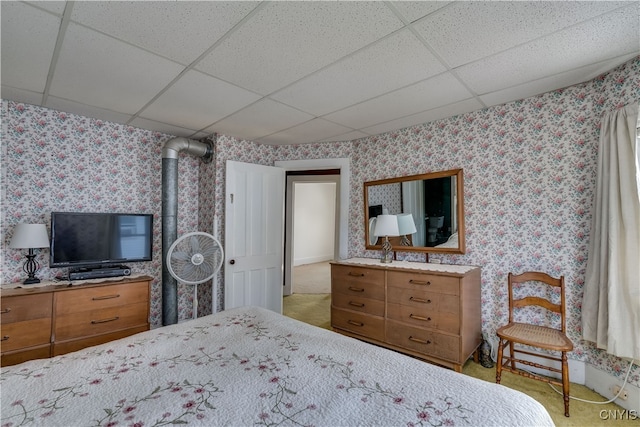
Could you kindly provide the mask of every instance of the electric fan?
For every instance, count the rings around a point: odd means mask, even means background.
[[[179,282],[190,285],[196,285],[194,292],[194,318],[197,318],[197,285],[212,279],[222,266],[224,255],[223,249],[219,241],[213,236],[207,233],[201,232],[192,232],[179,237],[169,248],[167,255],[167,268],[170,274]]]

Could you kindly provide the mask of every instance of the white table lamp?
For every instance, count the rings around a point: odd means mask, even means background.
[[[416,226],[411,213],[406,213],[397,215],[398,226],[399,230],[399,235],[403,237],[401,237],[401,245],[406,246],[412,246],[412,244],[408,237],[408,236],[417,232]]]
[[[383,214],[377,216],[374,233],[375,236],[384,237],[384,241],[382,247],[383,254],[381,260],[382,263],[391,263],[393,258],[392,253],[392,246],[388,239],[389,236],[399,236],[398,220],[396,215],[387,215]]]

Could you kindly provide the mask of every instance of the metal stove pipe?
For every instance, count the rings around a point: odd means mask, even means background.
[[[167,260],[167,252],[169,248],[177,238],[178,185],[178,156],[181,151],[185,151],[189,154],[199,157],[206,163],[212,162],[213,154],[213,143],[209,141],[205,142],[196,141],[181,137],[177,137],[166,142],[162,151],[162,325],[176,324],[178,320],[177,281],[169,272],[166,266]]]

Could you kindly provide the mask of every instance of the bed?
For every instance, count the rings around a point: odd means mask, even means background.
[[[459,233],[455,232],[448,238],[446,242],[443,243],[436,246],[436,247],[441,248],[457,248],[459,247],[458,234]]]
[[[49,359],[31,361],[2,369],[0,378],[2,425],[92,426],[188,424],[193,425],[314,425],[318,426],[393,425],[537,426],[554,425],[542,404],[520,392],[445,369],[262,309],[248,307],[229,310],[187,322],[155,329],[116,341]]]

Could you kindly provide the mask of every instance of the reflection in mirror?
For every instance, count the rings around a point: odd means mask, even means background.
[[[365,215],[365,235],[367,249],[379,249],[382,243],[372,232],[376,217],[381,214],[399,215],[398,220],[400,231],[400,236],[389,238],[394,250],[403,251],[464,253],[464,222],[463,199],[463,182],[462,169],[367,182],[364,183]]]

